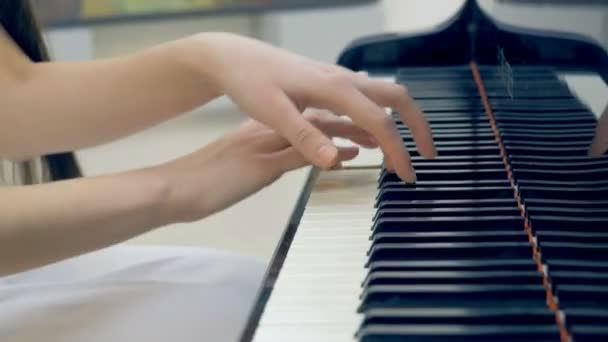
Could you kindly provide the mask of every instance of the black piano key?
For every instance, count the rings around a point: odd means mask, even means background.
[[[438,154],[447,156],[466,155],[486,155],[490,154],[499,155],[500,151],[498,145],[493,145],[471,146],[466,146],[444,147],[440,146],[437,148]],[[413,156],[418,156],[420,155],[417,149],[411,149],[409,153]]]
[[[458,324],[491,325],[555,325],[555,314],[551,312],[548,308],[540,308],[536,307],[532,308],[473,308],[461,309],[438,307],[434,308],[418,308],[414,309],[402,308],[386,308],[365,310],[364,315],[363,326],[370,324],[390,324],[394,325],[409,324]]]
[[[422,208],[379,209],[375,215],[374,220],[393,217],[393,218],[424,217],[430,217],[447,216],[451,217],[460,216],[464,217],[481,216],[517,216],[521,214],[521,210],[515,206],[510,206],[508,207],[472,207],[452,208],[448,207]]]
[[[572,217],[595,218],[597,217],[602,218],[600,217],[608,218],[608,212],[605,208],[599,209],[589,208],[583,207],[579,208],[571,207],[561,207],[555,206],[555,207],[527,205],[526,208],[526,212],[530,215],[546,216],[565,215]],[[584,232],[583,234],[588,234],[586,235],[595,234],[601,234],[599,233],[592,233]]]
[[[541,273],[536,271],[481,271],[473,272],[451,271],[373,271],[368,274],[362,286],[385,285],[488,285],[492,285],[509,284],[513,285],[542,283],[543,277]]]
[[[552,271],[550,275],[553,286],[558,289],[563,285],[595,285],[608,286],[608,274],[601,272],[568,271]]]
[[[566,326],[570,328],[575,325],[599,325],[608,326],[608,308],[594,309],[586,309],[572,308],[564,311],[564,319]]]
[[[592,122],[579,124],[574,124],[570,123],[566,124],[557,124],[553,123],[549,125],[537,123],[525,123],[527,124],[518,123],[504,122],[498,121],[496,124],[501,132],[520,132],[532,133],[537,132],[540,130],[549,132],[560,131],[565,131],[582,132],[591,131],[595,130],[596,123]]]
[[[445,307],[485,308],[532,307],[546,307],[546,291],[543,285],[539,283],[513,286],[509,285],[425,285],[421,286],[415,285],[375,285],[367,287],[362,294],[363,301],[360,307],[361,312],[372,308],[425,308],[438,306]]]
[[[405,231],[414,232],[443,231],[470,231],[493,230],[520,230],[523,226],[523,220],[521,216],[479,216],[463,217],[454,216],[450,217],[421,217],[399,218],[382,218],[377,220],[372,227],[374,233],[389,232],[401,232]]]
[[[566,310],[573,308],[581,308],[604,309],[608,307],[608,286],[582,285],[568,285],[566,284],[559,287],[556,292],[559,302],[560,307]]]
[[[512,169],[520,169],[525,171],[532,170],[558,170],[563,171],[567,170],[579,172],[589,172],[590,170],[599,171],[604,169],[608,169],[608,158],[595,159],[589,158],[588,160],[578,161],[574,161],[562,160],[561,162],[555,161],[547,161],[541,160],[537,161],[529,160],[511,160],[510,163]]]
[[[423,162],[414,160],[412,164],[415,168],[417,173],[422,171],[426,171],[431,174],[435,171],[439,172],[442,171],[446,171],[462,169],[485,170],[494,170],[502,168],[502,172],[506,174],[504,168],[504,164],[501,160],[487,161],[463,160],[460,161],[445,162],[432,160],[428,162]]]
[[[530,186],[520,186],[519,189],[520,196],[523,198],[543,198],[552,199],[575,200],[592,200],[596,199],[600,200],[608,197],[608,187],[595,188],[583,187],[578,188],[562,187],[552,187]]]
[[[476,142],[481,143],[482,141],[486,143],[491,142],[496,143],[495,136],[493,132],[489,130],[480,131],[476,132],[471,130],[470,132],[438,133],[434,129],[432,133],[434,141],[438,143],[441,142],[460,142],[465,141]],[[402,129],[398,129],[403,140],[409,143],[413,140],[412,136],[410,132]]]
[[[508,178],[504,166],[492,169],[485,169],[481,170],[473,168],[467,169],[452,169],[444,170],[440,169],[422,170],[416,170],[417,181],[431,181],[454,180],[507,180]],[[399,182],[400,180],[398,176],[394,173],[387,173],[382,174],[380,178],[380,183],[389,182]]]
[[[540,155],[541,156],[553,156],[557,157],[568,158],[572,156],[588,156],[588,145],[571,147],[566,146],[560,147],[538,146],[534,146],[519,144],[510,144],[504,146],[508,154],[518,154],[534,156]]]
[[[518,154],[506,153],[510,161],[531,162],[558,162],[560,161],[565,164],[583,162],[591,160],[591,158],[586,154],[584,155],[570,156],[566,159],[560,156],[546,155],[536,155],[522,154]],[[596,160],[601,160],[606,157],[604,157]]]
[[[465,259],[465,260],[478,258],[483,259],[503,259],[526,258],[532,258],[532,248],[528,242],[489,242],[485,243],[379,243],[372,246],[369,252],[369,262],[384,260],[432,260],[439,256],[450,260]]]
[[[534,231],[543,231],[547,230],[554,231],[568,231],[591,232],[605,231],[605,228],[608,224],[608,218],[602,217],[576,217],[555,215],[551,216],[539,215],[530,215],[529,219],[531,227]]]
[[[548,171],[544,174],[546,179],[538,179],[542,176],[537,175],[532,178],[524,177],[514,170],[513,172],[516,178],[516,184],[523,186],[527,186],[540,187],[544,186],[551,187],[570,187],[579,188],[583,187],[587,188],[600,187],[608,187],[608,180],[601,176],[608,172],[603,172],[597,173],[593,172],[576,174],[574,171],[558,172]]]
[[[367,266],[372,271],[465,271],[482,271],[486,270],[491,271],[538,271],[538,266],[532,258],[526,258],[522,259],[497,259],[487,260],[474,259],[464,260],[435,260],[417,261],[413,260],[403,261],[377,261],[369,262]],[[608,262],[606,266],[608,270]]]
[[[420,187],[412,188],[400,188],[382,188],[379,192],[378,201],[393,200],[431,200],[454,199],[474,199],[497,198],[512,198],[514,195],[512,188],[498,187],[471,187],[449,188],[424,188]]]
[[[380,209],[425,208],[450,207],[450,208],[475,207],[495,207],[516,206],[517,204],[514,198],[488,198],[486,199],[473,199],[465,200],[467,199],[441,200],[415,200],[407,201],[391,200],[381,201],[376,205]]]
[[[604,168],[599,168],[580,170],[562,170],[553,168],[537,169],[526,169],[519,167],[512,167],[512,170],[519,183],[525,180],[555,181],[570,182],[578,186],[597,186],[603,181],[608,183],[608,167]]]
[[[555,207],[574,210],[581,209],[603,209],[608,207],[608,200],[580,200],[558,199],[549,198],[533,197],[522,198],[523,203],[525,203],[527,207],[547,207],[545,206]]]
[[[549,241],[545,242],[539,240],[540,249],[543,259],[561,259],[584,260],[608,262],[608,253],[605,252],[608,250],[608,244],[602,243],[587,243],[565,242],[551,242]]]
[[[572,336],[572,342],[599,342],[608,341],[608,327],[604,326],[596,325],[580,324],[582,325],[573,325],[570,329]]]
[[[548,116],[549,115],[541,117],[502,117],[499,119],[497,124],[503,123],[516,124],[523,124],[521,125],[530,124],[544,125],[557,124],[570,124],[574,125],[579,124],[596,124],[597,120],[593,117],[584,116],[582,117],[571,117],[571,116],[555,118],[556,117]]]
[[[528,138],[521,138],[521,140],[509,139],[503,140],[503,144],[506,146],[510,146],[514,148],[546,149],[548,148],[552,150],[554,148],[564,148],[573,149],[575,148],[588,151],[592,139],[592,135],[588,139],[582,140],[571,140],[565,135],[563,141],[556,137],[552,141],[551,139],[547,139],[540,141],[538,141],[532,136]]]
[[[401,181],[386,181],[379,184],[379,188],[424,188],[426,189],[438,187],[442,188],[455,187],[503,187],[508,188],[511,184],[508,179],[486,179],[478,180],[480,179],[468,180],[420,180],[413,184],[408,184]]]
[[[448,149],[452,149],[459,148],[463,150],[471,150],[478,151],[482,149],[492,151],[497,151],[497,155],[498,153],[497,144],[493,137],[491,139],[479,140],[468,140],[446,141],[435,141],[434,145],[438,151],[442,151]],[[412,150],[416,149],[416,144],[411,140],[409,141],[405,141],[404,144],[408,149],[408,150]],[[480,154],[477,152],[475,152],[475,154]],[[454,152],[451,153],[453,156]]]
[[[542,101],[537,99],[503,99],[497,98],[495,99],[489,99],[490,104],[497,117],[502,112],[557,112],[587,111],[587,109],[580,101],[574,98],[562,99],[550,99]]]
[[[449,324],[439,325],[374,325],[370,324],[362,328],[358,334],[360,341],[365,342],[435,342],[456,341],[485,342],[489,341],[498,342],[510,342],[514,341],[523,342],[538,342],[559,341],[560,333],[557,325],[523,325],[511,326],[507,325],[487,326],[477,326]]]
[[[423,164],[446,163],[455,163],[459,162],[464,163],[464,162],[473,164],[474,165],[485,162],[498,162],[502,163],[501,155],[493,154],[483,155],[475,154],[470,155],[464,155],[448,156],[440,155],[432,159],[427,159],[423,157],[419,156],[412,157],[412,163],[419,165]]]
[[[596,232],[565,231],[551,231],[540,231],[536,232],[536,236],[540,243],[551,242],[562,242],[585,243],[597,243],[608,244],[608,231]]]
[[[473,231],[451,232],[403,232],[381,233],[376,233],[372,235],[373,244],[384,243],[427,243],[431,242],[440,243],[452,243],[467,242],[471,243],[480,242],[528,242],[529,238],[527,234],[523,229],[519,231]]]
[[[600,272],[608,272],[608,262],[598,261],[579,260],[565,259],[560,258],[558,259],[549,259],[544,261],[548,267],[550,273],[554,271],[577,271]]]
[[[585,109],[577,111],[563,112],[552,112],[548,111],[538,112],[531,112],[527,113],[518,111],[496,110],[494,112],[497,121],[508,118],[530,118],[541,119],[554,118],[558,119],[565,118],[594,118],[593,114],[585,108]],[[547,128],[552,127],[552,125],[548,125]]]

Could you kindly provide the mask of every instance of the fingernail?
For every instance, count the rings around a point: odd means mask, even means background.
[[[320,161],[323,167],[327,168],[333,166],[335,159],[337,156],[337,150],[334,146],[325,144],[327,145],[322,145],[319,149],[317,154]]]
[[[414,168],[410,167],[410,168],[409,172],[410,176],[407,182],[412,184],[416,183],[417,179],[416,172]]]

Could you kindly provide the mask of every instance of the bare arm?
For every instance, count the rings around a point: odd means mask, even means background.
[[[303,157],[284,139],[272,130],[256,122],[250,122],[217,141],[189,155],[155,167],[107,176],[79,179],[32,186],[0,187],[0,276],[30,269],[117,243],[169,223],[198,220],[228,207],[273,182],[285,172],[307,164]],[[331,116],[309,116],[310,120],[326,134],[345,137],[365,146],[374,146],[373,139],[350,122]],[[338,161],[352,159],[357,153],[356,147],[340,148]],[[230,182],[218,182],[218,179],[230,179]],[[244,178],[242,170],[249,170]]]
[[[0,268],[0,276],[29,269],[114,244],[167,223],[169,219],[166,202],[169,198],[167,184],[156,174],[148,169],[110,176],[88,178],[31,186],[0,187]]]
[[[0,50],[0,68],[21,68],[16,77],[0,79],[0,143],[0,156],[18,159],[26,157],[77,149],[110,141],[156,124],[205,103],[218,95],[186,61],[188,43],[184,41],[171,42],[137,54],[105,60],[74,63],[27,63],[22,56],[11,49],[11,42],[5,37],[0,37],[0,44],[5,44]],[[14,70],[4,70],[5,74],[15,74]],[[13,63],[3,63],[10,59]]]

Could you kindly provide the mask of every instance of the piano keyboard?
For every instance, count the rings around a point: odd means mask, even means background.
[[[318,173],[302,217],[255,332],[254,342],[343,341],[381,342],[404,341],[429,342],[440,341],[608,341],[608,229],[608,159],[590,159],[586,155],[597,122],[593,114],[575,98],[550,69],[535,67],[513,67],[513,91],[507,91],[499,68],[471,66],[400,69],[396,81],[404,83],[425,112],[433,132],[439,156],[433,160],[424,160],[416,153],[410,133],[397,116],[393,115],[405,143],[412,152],[418,183],[407,186],[386,170],[346,170]]]

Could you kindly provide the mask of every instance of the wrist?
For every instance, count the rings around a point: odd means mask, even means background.
[[[228,67],[225,62],[221,57],[220,49],[221,49],[219,42],[223,39],[227,39],[230,34],[224,33],[200,33],[189,37],[181,41],[183,48],[181,49],[182,63],[188,68],[189,72],[205,82],[206,86],[211,88],[217,96],[224,95],[223,75],[228,71]]]

